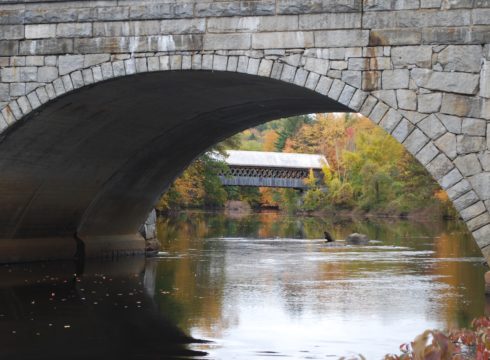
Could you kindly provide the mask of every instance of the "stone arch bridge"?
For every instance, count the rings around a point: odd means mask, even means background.
[[[136,234],[159,195],[191,160],[213,144],[241,130],[280,117],[316,112],[342,111],[361,112],[396,138],[420,161],[447,192],[488,260],[490,251],[490,0],[255,0],[243,1],[181,0],[118,0],[84,1],[0,0],[0,262],[71,257],[76,250],[75,238],[83,240],[88,256],[143,251],[143,239]]]

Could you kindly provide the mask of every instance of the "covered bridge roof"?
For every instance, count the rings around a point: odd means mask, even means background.
[[[322,155],[309,154],[289,153],[250,151],[227,150],[226,152],[228,156],[225,160],[226,163],[231,166],[268,167],[288,168],[303,169],[320,169],[328,165],[327,159]]]

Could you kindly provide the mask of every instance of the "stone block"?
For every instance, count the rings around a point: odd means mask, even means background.
[[[93,74],[91,69],[85,69],[81,71],[83,72],[82,73],[83,79],[86,85],[94,83],[94,81]]]
[[[304,86],[306,82],[309,72],[303,69],[298,69],[296,72],[295,77],[293,81],[294,84],[300,86]]]
[[[104,80],[109,79],[114,77],[114,75],[112,65],[111,63],[105,63],[101,65],[101,68],[102,76]],[[126,73],[129,74],[134,73],[134,71],[132,72],[128,72],[128,68],[126,66]],[[65,83],[65,88],[68,92],[68,90]],[[132,63],[134,66],[134,61]]]
[[[295,74],[296,70],[296,67],[295,67],[285,64],[282,71],[280,79],[283,81],[288,82],[292,82],[294,79]]]
[[[341,12],[359,12],[362,8],[361,2],[357,0],[344,0],[340,1],[336,0],[313,0],[309,1],[293,0],[277,0],[277,14],[296,14],[319,13],[326,13],[330,12],[334,13]]]
[[[170,55],[170,70],[181,70],[182,68],[182,56],[180,55]],[[211,64],[211,69],[213,68],[215,55]]]
[[[443,67],[444,71],[471,72],[476,73],[480,72],[481,67],[482,49],[481,45],[449,45],[437,55],[437,60]]]
[[[69,75],[65,75],[61,77],[61,79],[63,83],[64,89],[65,87],[66,92],[69,92],[73,90],[74,89],[72,81]]]
[[[431,161],[440,153],[438,149],[431,143],[433,142],[430,142],[422,148],[416,155],[417,160],[423,165],[426,165]]]
[[[44,64],[44,57],[42,56],[29,56],[25,57],[25,65],[28,66],[43,66]]]
[[[126,76],[126,72],[124,62],[123,60],[119,60],[112,62],[112,65],[114,77]]]
[[[136,58],[135,61],[136,71],[137,73],[146,72],[148,71],[147,59],[145,58]]]
[[[486,210],[484,203],[481,201],[478,202],[472,205],[467,208],[460,211],[460,214],[463,219],[463,220],[467,221],[474,218],[479,215],[487,211]]]
[[[485,136],[486,129],[487,123],[485,120],[472,118],[464,118],[462,121],[462,133],[468,135],[481,136]]]
[[[328,97],[334,100],[338,100],[340,96],[345,85],[343,82],[337,79],[335,79],[332,84],[328,93]]]
[[[56,29],[56,37],[87,37],[92,36],[92,23],[64,23],[60,24],[57,24]]]
[[[360,110],[362,105],[366,99],[368,95],[369,94],[359,89],[357,89],[353,95],[350,102],[349,103],[348,107],[356,112]]]
[[[71,79],[74,89],[76,89],[84,86],[85,85],[83,79],[83,77],[81,71],[76,71],[70,74]]]
[[[489,214],[488,211],[481,214],[470,220],[466,221],[467,226],[470,231],[474,231],[486,225],[490,224],[490,212]]]
[[[10,67],[6,68],[0,68],[0,77],[1,81],[5,83],[5,82],[9,83],[18,82],[20,81],[20,72],[17,68],[13,67]]]
[[[0,101],[2,102],[6,102],[10,100],[10,85],[7,83],[0,83]]]
[[[234,72],[236,72],[238,65],[238,59],[240,59],[236,56],[229,56],[228,58],[227,71]],[[265,59],[261,61],[271,61],[269,60],[265,60]],[[268,75],[265,76],[270,76],[270,71]],[[271,67],[272,69],[272,65],[271,63]],[[260,73],[260,68],[259,71]]]
[[[462,130],[462,118],[455,116],[448,115],[442,114],[438,114],[436,115],[446,128],[449,132],[456,134],[461,134]]]
[[[408,136],[403,143],[405,147],[410,153],[414,155],[424,147],[429,141],[429,139],[423,132],[416,128]]]
[[[378,102],[378,99],[371,95],[368,95],[364,102],[363,103],[359,112],[363,115],[367,117],[369,117],[373,109]]]
[[[210,50],[233,49],[235,50],[240,49],[250,49],[251,39],[250,34],[208,34],[204,36],[203,45],[204,50]]]
[[[438,138],[442,135],[447,131],[443,124],[442,124],[436,116],[432,114],[424,119],[417,123],[417,126],[428,136],[432,139],[434,140]]]
[[[453,204],[456,210],[460,211],[474,204],[480,200],[477,195],[474,191],[469,191],[463,195],[453,201]]]
[[[426,168],[433,177],[437,180],[438,180],[444,177],[454,166],[452,162],[447,158],[445,154],[441,153],[429,163],[426,167]]]
[[[419,87],[439,91],[466,94],[476,94],[479,84],[479,76],[475,74],[456,72],[439,72],[426,69],[420,69],[416,68],[411,71],[411,77]]]
[[[388,111],[389,110],[389,106],[384,103],[380,101],[376,105],[371,112],[369,116],[370,119],[377,124],[379,124],[379,123],[384,116]]]
[[[361,13],[324,13],[318,14],[299,15],[299,28],[303,30],[315,30],[338,29],[353,29],[361,27]]]
[[[349,58],[348,61],[348,69],[351,70],[368,70],[370,67],[370,62],[368,58]]]
[[[26,96],[22,96],[17,99],[17,102],[21,111],[23,115],[25,115],[29,114],[32,110],[32,108]]]
[[[329,68],[329,60],[314,58],[306,58],[304,68],[305,70],[312,71],[318,74],[325,75],[326,75],[327,72]]]
[[[367,46],[369,42],[369,30],[328,30],[326,31],[315,31],[315,47],[358,47]]]
[[[465,154],[482,151],[486,149],[485,137],[472,136],[466,135],[457,135],[457,150],[458,154]]]
[[[482,172],[470,177],[469,180],[474,190],[478,195],[481,200],[489,200],[490,198],[490,172]]]
[[[298,31],[296,32],[280,32],[258,33],[252,34],[252,47],[255,49],[280,48],[309,48],[313,47],[314,43],[313,32],[302,32]]]
[[[384,70],[382,73],[382,85],[383,89],[399,89],[408,88],[409,80],[409,71],[405,69],[399,69],[395,70]]]
[[[131,6],[129,9],[129,14],[117,14],[120,15],[124,15],[112,20],[138,19],[159,19],[178,18],[193,17],[193,4],[189,3],[179,4],[161,3],[159,4],[146,4],[138,6]]]
[[[381,71],[363,71],[362,74],[362,90],[368,91],[372,91],[381,89],[382,87],[381,76]]]
[[[466,193],[471,190],[471,185],[466,179],[462,179],[462,180],[458,182],[447,190],[447,194],[450,199],[455,199]]]
[[[53,81],[53,85],[56,96],[60,96],[64,94],[66,91],[64,87],[63,82],[61,79],[62,78],[58,78]],[[95,79],[95,76],[94,77]],[[102,79],[102,76],[101,77]]]
[[[224,2],[202,3],[195,4],[195,16],[202,17],[211,17],[234,16],[261,15],[274,15],[275,11],[275,5],[274,1],[268,0],[258,2]]]
[[[10,88],[9,93],[10,91],[10,96],[22,96],[26,94],[26,84],[24,83],[10,83]]]
[[[307,80],[305,84],[305,87],[311,90],[314,90],[316,87],[320,78],[320,75],[316,73],[312,72],[310,72],[308,76]]]
[[[0,25],[0,34],[1,34],[0,38],[4,40],[10,40],[23,39],[24,37],[24,26],[22,25]]]
[[[315,89],[315,91],[323,95],[327,95],[329,91],[331,86],[332,86],[333,80],[327,77],[323,76],[321,76],[319,80]]]
[[[481,70],[480,79],[480,96],[487,98],[490,98],[490,61],[486,59],[485,59]]]
[[[406,139],[409,134],[413,131],[414,127],[407,119],[403,118],[392,132],[392,136],[396,139],[401,143]]]
[[[59,73],[60,75],[64,75],[69,73],[75,70],[80,69],[84,67],[84,55],[66,55],[64,56],[60,56],[59,59]]]
[[[478,154],[478,157],[484,171],[490,171],[490,151],[486,151],[486,152]]]
[[[477,230],[472,232],[472,234],[475,240],[485,256],[486,260],[490,254],[488,254],[488,246],[490,243],[490,225],[486,225]]]
[[[160,70],[165,71],[170,70],[170,57],[168,56],[160,56],[159,58],[160,66]]]
[[[95,83],[99,82],[103,80],[102,71],[102,70],[101,66],[96,66],[92,68],[92,70],[94,81]]]
[[[441,106],[442,100],[442,93],[430,93],[428,94],[422,94],[418,95],[417,100],[417,108],[419,112],[426,113],[434,113],[439,111]]]
[[[396,91],[396,95],[398,107],[402,109],[409,110],[413,111],[417,109],[417,97],[416,93],[412,90],[401,89]]]
[[[443,96],[441,108],[440,112],[451,115],[455,115],[465,117],[473,117],[478,118],[481,114],[481,102],[477,97],[458,95],[457,94],[445,93]]]
[[[27,40],[20,42],[19,53],[22,55],[51,55],[73,53],[73,39],[49,38],[51,39]]]
[[[451,159],[453,159],[457,156],[456,143],[456,135],[453,134],[449,132],[446,132],[445,134],[440,137],[435,141],[435,145]]]
[[[38,81],[41,82],[51,82],[55,80],[58,76],[58,68],[53,66],[42,66],[44,67],[39,67],[38,72]]]
[[[421,46],[409,46],[393,47],[391,51],[392,62],[394,66],[400,68],[404,68],[412,66],[417,66],[423,68],[430,68],[432,65],[432,47],[423,45]]]
[[[271,73],[273,64],[273,62],[272,60],[262,59],[259,66],[258,73],[259,76],[269,77]]]
[[[1,56],[8,56],[15,55],[19,54],[19,41],[17,40],[0,40],[0,52]]]
[[[389,16],[382,12],[365,12],[363,18],[363,26],[367,28],[374,28],[378,29],[389,28],[418,28],[438,26],[440,27],[449,26],[466,26],[471,25],[471,10],[465,10],[441,11],[419,10],[407,10],[394,12]]]
[[[36,67],[23,67],[16,69],[19,73],[19,81],[22,82],[36,82],[37,80],[38,68]]]
[[[284,65],[276,61],[273,65],[270,77],[274,79],[280,79],[280,78]]]
[[[253,75],[257,75],[259,70],[261,60],[259,59],[254,58],[250,58],[248,62],[247,71],[248,74]],[[294,80],[294,77],[293,78]],[[288,79],[289,81],[289,78]]]
[[[390,0],[364,0],[364,11],[376,11],[395,10],[399,10],[418,9],[420,5],[419,0],[392,1]]]
[[[459,182],[463,178],[461,174],[457,168],[454,168],[447,174],[442,178],[438,180],[438,181],[440,185],[443,189],[447,189]]]
[[[360,71],[352,71],[346,70],[348,71],[342,71],[342,78],[341,76],[342,81],[353,86],[357,88],[361,88],[362,84],[362,72]]]
[[[25,38],[28,39],[52,38],[56,36],[56,24],[37,24],[35,25],[25,25]]]
[[[405,28],[401,29],[373,29],[370,31],[369,46],[390,45],[394,46],[405,45],[411,45],[420,44],[422,40],[422,32],[418,29],[408,29]]]
[[[335,70],[346,70],[347,68],[347,61],[343,61],[344,60],[340,61],[330,61],[330,69]]]
[[[476,154],[466,154],[468,155],[458,156],[454,161],[455,165],[456,165],[462,174],[466,177],[474,175],[482,171],[480,163]]]
[[[380,126],[387,132],[391,134],[402,118],[402,115],[398,113],[395,109],[389,109],[387,113],[384,116],[379,123]]]

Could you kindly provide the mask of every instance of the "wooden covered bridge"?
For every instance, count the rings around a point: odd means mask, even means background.
[[[305,180],[308,176],[311,169],[314,173],[316,178],[321,178],[322,174],[322,168],[329,165],[326,159],[323,155],[289,153],[227,150],[227,156],[224,160],[230,169],[226,172],[220,174],[220,178],[223,185],[228,186],[241,186],[264,187],[306,189]]]

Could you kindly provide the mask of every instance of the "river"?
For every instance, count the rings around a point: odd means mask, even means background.
[[[397,353],[400,343],[411,341],[416,335],[429,328],[445,329],[468,326],[472,318],[484,314],[486,306],[483,285],[484,268],[480,252],[463,224],[456,222],[417,222],[405,220],[337,220],[270,213],[225,215],[221,213],[185,212],[172,217],[160,218],[158,228],[162,251],[153,259],[132,258],[86,262],[83,275],[75,277],[76,265],[72,261],[1,266],[0,274],[0,359],[170,359],[269,359],[274,356],[295,359],[334,359],[362,354],[368,359],[381,359],[385,353]],[[325,229],[341,240],[354,231],[364,233],[374,240],[367,245],[351,247],[340,241],[333,245],[326,244],[322,238]]]

